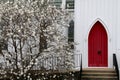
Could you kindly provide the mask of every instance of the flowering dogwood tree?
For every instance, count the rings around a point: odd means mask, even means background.
[[[68,21],[69,15],[64,10],[60,9],[56,9],[56,8],[50,1],[52,0],[27,0],[29,1],[23,0],[14,0],[14,2],[10,2],[2,3],[0,5],[0,25],[1,29],[0,34],[0,40],[4,42],[8,45],[8,48],[5,50],[0,49],[1,59],[1,67],[0,65],[1,70],[1,74],[5,75],[1,77],[7,77],[6,73],[7,74],[8,73],[14,76],[10,76],[10,79],[13,79],[30,78],[30,74],[29,72],[30,70],[34,70],[36,69],[35,66],[39,67],[39,69],[42,69],[40,65],[43,64],[44,69],[49,69],[49,66],[45,67],[42,61],[40,60],[47,60],[47,65],[50,65],[53,64],[52,67],[54,67],[51,69],[60,69],[61,61],[62,59],[65,66],[61,68],[64,69],[69,69],[72,67],[73,63],[72,58],[73,52],[70,48],[69,43],[68,45],[67,39],[64,33],[64,31],[68,26]],[[47,59],[52,56],[53,56],[54,60],[56,60],[55,56],[59,58],[56,59],[60,62],[58,63],[57,61],[57,65],[55,65],[52,63],[56,62],[54,61],[53,60],[51,64],[51,61]],[[60,57],[58,56],[64,56],[64,60]],[[1,43],[1,46],[5,45]]]

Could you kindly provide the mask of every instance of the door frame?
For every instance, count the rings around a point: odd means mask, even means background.
[[[85,39],[83,40],[85,40],[83,53],[82,52],[83,56],[83,60],[84,62],[83,67],[86,68],[94,68],[96,67],[89,67],[88,64],[88,39],[89,33],[94,24],[98,21],[103,25],[107,33],[108,39],[108,67],[103,67],[106,68],[112,68],[113,66],[112,67],[113,61],[112,60],[112,56],[113,52],[112,54],[112,48],[111,37],[111,33],[109,31],[109,29],[108,29],[106,24],[99,18],[98,18],[91,23],[93,24],[88,25],[88,28],[85,35]],[[102,67],[98,67],[96,68],[101,68]]]
[[[102,66],[107,67],[108,67],[108,36],[106,31],[104,27],[101,22],[97,21],[91,28],[90,33],[89,31],[88,42],[88,66],[91,67],[104,67]],[[100,37],[103,37],[101,38],[97,37],[100,35]],[[101,51],[98,50],[102,50],[102,54]],[[104,48],[102,47],[107,46]],[[91,44],[94,43],[93,45]],[[100,28],[100,32],[99,30]],[[100,59],[100,63],[99,61]],[[95,40],[92,40],[93,39]],[[97,52],[98,51],[100,52]]]

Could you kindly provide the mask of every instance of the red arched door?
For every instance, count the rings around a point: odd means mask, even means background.
[[[105,29],[102,24],[98,21],[93,25],[93,26],[91,30],[90,31],[88,39],[88,66],[91,67],[107,67],[108,65],[108,40],[107,33]]]

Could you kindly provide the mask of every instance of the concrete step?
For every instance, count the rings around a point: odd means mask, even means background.
[[[114,69],[108,68],[84,68],[82,72],[82,80],[117,80],[117,75]]]
[[[99,80],[97,79],[103,80],[107,80],[105,79],[110,80],[117,80],[117,77],[116,76],[112,77],[114,76],[82,76],[82,80],[86,79],[87,80],[91,79],[92,80],[97,80],[95,79]]]
[[[108,73],[104,72],[106,73],[96,72],[82,72],[82,75],[89,75],[100,76],[98,75],[105,76],[116,76],[118,74],[114,73],[106,72]]]
[[[84,71],[90,72],[88,71],[92,72],[90,71],[99,72],[115,72],[115,70],[111,68],[83,68],[83,72]]]

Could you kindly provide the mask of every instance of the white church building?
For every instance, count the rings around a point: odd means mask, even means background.
[[[82,54],[82,62],[83,68],[100,67],[112,68],[113,66],[113,53],[117,54],[118,62],[119,63],[120,50],[120,13],[120,0],[55,0],[55,6],[63,8],[69,11],[70,14],[71,12],[70,24],[72,28],[71,27],[70,32],[68,28],[68,34],[69,40],[78,43],[78,45],[75,45],[75,54]],[[70,36],[69,38],[69,32],[70,33]],[[76,52],[77,51],[79,52]]]
[[[76,42],[80,43],[76,46],[76,50],[79,50],[82,55],[83,66],[84,68],[97,67],[101,67],[112,68],[113,66],[113,54],[114,52],[117,56],[118,60],[119,63],[120,49],[120,0],[75,0],[75,8],[74,12],[75,23],[74,38],[75,42]]]
[[[120,14],[120,0],[55,0],[56,6],[59,7],[65,8],[67,10],[71,13],[71,19],[70,17],[71,22],[70,23],[72,28],[70,29],[72,33],[72,36],[70,36],[69,40],[78,43],[78,45],[75,45],[75,54],[82,54],[82,62],[83,68],[96,68],[94,67],[101,68],[113,68],[113,53],[115,53],[117,55],[118,63],[120,63],[119,61],[120,51]],[[69,35],[69,30],[68,33]],[[77,51],[79,52],[76,52]]]
[[[116,54],[117,56],[119,66],[120,64],[120,59],[119,61],[120,55],[120,16],[120,0],[55,0],[57,4],[61,2],[61,7],[66,9],[71,13],[71,17],[70,20],[73,21],[74,26],[70,26],[73,27],[69,30],[72,30],[72,38],[70,35],[70,41],[74,41],[75,42],[79,44],[77,45],[75,45],[75,54],[82,54],[82,64],[83,68],[113,68],[113,54]],[[68,28],[68,38],[70,33]],[[78,65],[78,63],[75,64]],[[70,23],[72,23],[71,21]]]

